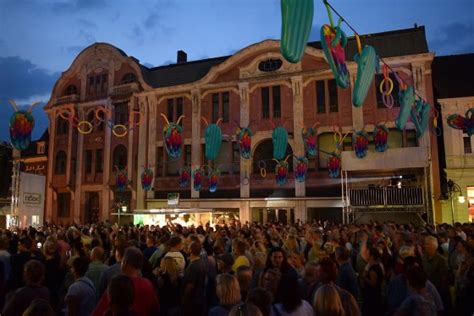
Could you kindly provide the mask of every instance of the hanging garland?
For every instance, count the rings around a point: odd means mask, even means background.
[[[201,190],[203,174],[204,173],[202,169],[199,167],[195,168],[192,173],[193,181],[193,186],[195,191],[199,191]]]
[[[302,133],[303,142],[307,153],[309,157],[315,157],[317,153],[317,146],[316,148],[317,140],[317,129],[315,128],[318,123],[315,123],[312,127],[308,128],[303,128],[301,133]]]
[[[31,134],[35,124],[35,120],[31,113],[33,108],[37,103],[33,103],[28,110],[19,110],[15,102],[10,99],[9,102],[11,104],[15,111],[10,118],[9,123],[10,141],[13,147],[18,150],[25,150],[28,148],[31,141]]]
[[[379,125],[375,125],[373,133],[374,142],[375,146],[375,150],[378,152],[385,152],[388,146],[388,139],[389,131],[385,125],[383,124],[377,124]]]
[[[447,124],[452,128],[456,129],[461,130],[469,136],[472,136],[474,133],[474,108],[471,108],[466,111],[464,118],[462,115],[456,114],[449,115],[447,119]]]
[[[283,186],[287,183],[288,171],[288,163],[287,161],[290,156],[286,156],[285,160],[278,160],[274,159],[277,163],[275,167],[275,176],[276,182],[279,186]]]
[[[250,159],[251,155],[251,138],[253,134],[252,133],[251,129],[248,127],[241,127],[237,129],[236,134],[239,145],[241,157],[245,159]]]
[[[171,158],[176,159],[180,157],[181,155],[183,143],[183,136],[182,138],[183,129],[180,123],[184,116],[179,117],[176,123],[170,122],[164,113],[161,113],[161,115],[165,121],[166,124],[163,129],[163,138],[165,146],[166,151]]]
[[[368,134],[364,131],[360,131],[353,133],[352,137],[353,149],[355,153],[357,158],[363,158],[367,155],[369,139],[368,138]]]
[[[329,172],[329,176],[332,178],[336,178],[339,177],[340,173],[341,165],[341,159],[340,155],[336,152],[332,152],[334,153],[331,153],[327,164]]]
[[[191,170],[190,168],[185,166],[186,167],[181,167],[179,171],[179,186],[182,188],[188,187],[191,174]]]
[[[308,170],[308,159],[305,157],[295,157],[296,159],[296,164],[295,179],[300,183],[305,181],[307,172]]]
[[[220,173],[219,169],[215,168],[216,169],[209,168],[208,172],[209,180],[209,192],[213,193],[216,192],[218,184]]]
[[[152,169],[151,169],[148,167],[144,167],[144,169],[141,175],[141,181],[142,187],[144,191],[148,191],[151,190],[152,186],[153,178],[154,175]]]
[[[116,181],[117,191],[122,192],[124,192],[128,184],[129,184],[128,177],[127,167],[126,167],[123,169],[122,170],[115,166],[116,174]]]

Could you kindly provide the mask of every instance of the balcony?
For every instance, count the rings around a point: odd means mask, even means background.
[[[112,96],[118,96],[129,95],[139,90],[138,84],[136,82],[132,82],[132,83],[118,85],[114,86],[112,92]]]
[[[70,94],[72,95],[67,95],[59,97],[56,100],[57,105],[62,104],[75,103],[79,102],[79,95],[77,94]]]
[[[383,207],[391,208],[396,207],[420,207],[424,205],[424,195],[422,187],[395,187],[366,188],[351,189],[349,192],[349,203],[352,208],[360,208]]]

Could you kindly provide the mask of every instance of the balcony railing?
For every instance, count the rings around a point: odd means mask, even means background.
[[[114,86],[112,91],[112,95],[126,95],[131,94],[134,92],[138,91],[138,85],[135,81],[131,83],[118,85]]]
[[[75,103],[79,101],[79,95],[77,94],[70,94],[72,95],[68,95],[62,96],[57,98],[56,103],[58,104]]]
[[[384,187],[380,188],[351,189],[349,193],[349,202],[351,207],[381,207],[404,206],[420,206],[424,205],[424,200],[423,189],[420,187]]]

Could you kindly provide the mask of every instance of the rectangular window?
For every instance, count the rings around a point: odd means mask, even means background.
[[[223,122],[229,122],[229,92],[226,92],[222,93],[222,116]]]
[[[156,161],[157,159],[156,168],[156,176],[162,176],[163,174],[163,164],[164,166],[163,153],[164,155],[163,147],[157,147],[156,156],[157,154]]]
[[[103,171],[103,151],[102,149],[98,149],[97,151],[96,149],[96,155],[95,168],[95,172],[98,173],[102,173]]]
[[[115,105],[115,124],[120,124],[124,125],[127,124],[128,120],[128,104],[126,103],[120,103]]]
[[[68,193],[58,193],[57,197],[58,197],[57,203],[58,217],[62,218],[69,217],[70,209],[70,194]]]
[[[94,87],[95,89],[94,80],[94,76],[90,76],[89,78],[88,87],[88,94],[94,94],[95,90]]]
[[[270,116],[270,112],[269,105],[270,107],[269,100],[269,89],[268,87],[265,87],[261,88],[262,107],[262,118],[269,118]]]
[[[176,115],[175,120],[177,121],[180,116],[183,115],[183,98],[181,97],[176,99]]]
[[[192,153],[192,146],[190,145],[185,145],[184,148],[185,153],[184,156],[184,165],[187,166],[191,165]]]
[[[281,103],[280,90],[280,86],[273,86],[272,88],[273,108],[273,117],[276,118],[280,118],[281,116]]]
[[[338,91],[336,81],[333,79],[328,81],[329,99],[329,112],[338,112]]]
[[[96,93],[100,93],[101,91],[101,75],[97,75],[95,79],[95,91]]]
[[[416,131],[414,130],[405,130],[405,146],[403,147],[417,147],[417,140]]]
[[[218,93],[214,93],[213,95],[212,93],[212,118],[211,116],[212,123],[214,123],[218,120],[219,116],[219,95]]]
[[[85,153],[85,170],[86,174],[90,174],[92,171],[92,150],[86,150]]]
[[[467,136],[469,137],[463,137],[464,148],[464,152],[465,154],[469,154],[472,153],[471,138],[471,137]]]
[[[174,99],[168,99],[167,104],[167,117],[170,123],[174,121]]]
[[[107,91],[107,74],[102,74],[102,84],[101,91],[102,93],[106,93]]]
[[[325,81],[321,80],[317,81],[316,82],[316,100],[317,112],[318,114],[325,113],[326,111],[326,107],[325,88]]]

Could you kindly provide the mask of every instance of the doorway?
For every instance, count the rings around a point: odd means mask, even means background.
[[[84,223],[97,223],[99,220],[99,213],[100,209],[99,204],[99,193],[97,192],[86,192],[85,195],[86,202],[85,203],[85,207],[83,219]]]

